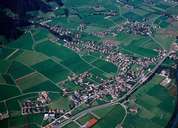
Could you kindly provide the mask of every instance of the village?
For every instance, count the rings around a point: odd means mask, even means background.
[[[58,123],[65,121],[74,115],[70,112],[82,104],[86,104],[87,106],[91,106],[96,100],[100,100],[106,103],[111,103],[119,99],[132,90],[134,86],[140,79],[144,79],[146,73],[150,72],[153,68],[149,65],[155,65],[162,59],[167,55],[167,51],[162,49],[153,49],[159,54],[154,57],[138,57],[132,56],[125,54],[120,51],[120,46],[117,41],[110,39],[104,40],[97,42],[92,40],[86,41],[80,39],[83,33],[85,34],[84,30],[86,29],[87,25],[83,23],[81,23],[76,32],[74,32],[62,26],[58,25],[52,26],[48,24],[48,21],[44,21],[36,25],[49,29],[48,30],[55,35],[56,35],[57,41],[61,40],[64,46],[72,50],[81,55],[85,54],[98,53],[100,54],[100,59],[102,59],[117,66],[118,70],[117,74],[112,77],[108,79],[104,79],[98,76],[95,76],[101,81],[99,84],[87,81],[85,79],[90,78],[94,75],[87,71],[81,74],[77,75],[73,74],[73,75],[68,76],[67,80],[61,83],[62,90],[64,96],[70,98],[70,106],[69,104],[70,111],[66,111],[63,109],[50,109],[46,106],[50,103],[50,99],[45,91],[44,94],[40,94],[36,101],[32,101],[26,100],[22,105],[22,114],[26,115],[34,113],[43,113],[44,115],[43,120],[49,122],[59,119],[59,120],[51,125],[54,127],[59,125]],[[154,32],[155,26],[152,26],[143,21],[144,22],[132,21],[127,21],[122,24],[118,25],[117,24],[114,28],[103,31],[87,33],[92,36],[96,36],[102,38],[109,35],[115,37],[117,33],[121,32],[125,32],[131,34],[139,35],[144,36],[151,36]],[[117,12],[104,12],[100,11],[101,7],[94,7],[95,13],[92,15],[99,15],[104,13],[105,17],[111,16],[115,16]],[[70,90],[64,86],[68,82],[72,82],[81,87],[79,90]],[[128,108],[130,112],[137,113],[137,106],[134,104]],[[168,77],[163,83],[164,84],[169,83]],[[108,99],[105,97],[111,97]],[[127,107],[129,105],[126,103]]]
[[[70,108],[72,109],[84,103],[90,106],[94,101],[98,99],[103,100],[106,102],[111,102],[120,98],[126,94],[127,92],[131,90],[135,83],[139,80],[144,78],[145,74],[151,70],[150,65],[155,64],[161,59],[164,58],[168,51],[159,49],[154,49],[158,52],[158,56],[150,58],[148,57],[136,57],[121,53],[119,50],[119,46],[116,41],[110,40],[104,40],[103,42],[87,41],[80,40],[81,34],[85,28],[85,24],[81,24],[78,33],[74,33],[67,29],[60,26],[52,26],[52,27],[45,22],[39,24],[46,28],[47,28],[51,31],[56,34],[59,39],[64,41],[64,46],[71,49],[79,54],[89,54],[95,52],[101,53],[101,58],[111,63],[112,63],[118,67],[119,71],[115,76],[105,80],[101,79],[102,83],[98,84],[90,82],[86,82],[85,79],[90,77],[93,75],[88,72],[78,75],[69,76],[67,81],[72,81],[77,85],[81,86],[81,90],[77,90],[72,92],[63,86],[63,91],[65,96],[69,96],[71,100],[71,104]],[[147,36],[152,34],[153,30],[151,26],[144,23],[136,22],[130,22],[128,21],[121,26],[117,27],[112,30],[109,30],[102,32],[89,33],[96,36],[103,37],[109,34],[113,34],[119,32],[124,31],[128,33],[139,34],[137,35]],[[104,98],[106,96],[112,96],[111,100],[106,101]],[[136,68],[132,68],[133,65],[136,65]]]

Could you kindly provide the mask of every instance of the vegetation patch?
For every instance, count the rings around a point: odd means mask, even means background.
[[[100,69],[105,72],[110,73],[114,73],[114,75],[117,71],[117,67],[113,64],[109,62],[102,60],[98,59],[98,60],[92,63],[92,64]]]
[[[23,34],[20,38],[15,41],[8,44],[9,47],[14,48],[26,49],[31,50],[32,48],[33,43],[34,43],[31,36],[30,32],[27,32]]]
[[[36,70],[44,75],[48,78],[57,83],[58,82],[59,82],[66,79],[67,77],[70,73],[67,69],[51,60],[47,60],[42,62],[41,62],[33,66],[32,67]]]
[[[14,61],[11,65],[9,69],[8,68],[8,73],[15,79],[22,77],[33,72],[33,70],[21,63]]]
[[[98,123],[92,128],[114,128],[118,125],[117,124],[121,123],[121,122],[123,119],[126,113],[125,112],[124,108],[120,105],[116,105],[110,112],[98,121]]]
[[[8,98],[20,95],[20,91],[18,90],[19,89],[14,86],[2,85],[0,85],[0,95],[1,93],[0,101],[3,100],[4,100]],[[5,90],[7,91],[4,91]]]

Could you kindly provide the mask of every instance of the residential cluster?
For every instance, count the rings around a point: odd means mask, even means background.
[[[33,100],[27,99],[29,100],[25,100],[22,104],[22,115],[26,115],[34,113],[44,113],[48,111],[48,107],[47,106],[50,102],[51,101],[49,97],[47,92],[45,91],[41,92],[38,94],[38,95],[37,99]]]
[[[70,108],[72,109],[76,106],[77,106],[82,103],[87,103],[85,104],[91,105],[94,101],[98,100],[96,99],[103,100],[105,96],[110,96],[113,98],[111,99],[116,99],[123,95],[132,88],[132,85],[126,82],[123,77],[119,76],[116,76],[106,80],[101,79],[102,82],[99,85],[95,83],[91,82],[87,82],[86,83],[85,78],[91,77],[93,75],[87,72],[86,72],[78,77],[76,77],[69,80],[71,80],[82,87],[81,89],[75,91],[69,95],[72,102],[73,102],[73,106]],[[87,76],[88,77],[83,77],[83,76]],[[106,101],[106,100],[104,101],[109,102],[111,101]],[[67,90],[66,88],[65,91]],[[66,93],[67,95],[67,92]]]
[[[64,81],[61,86],[63,90],[64,96],[68,96],[70,99],[70,103],[69,107],[71,110],[84,103],[89,106],[97,100],[99,100],[107,102],[111,102],[117,100],[123,96],[132,89],[137,82],[145,78],[145,74],[152,70],[150,65],[158,63],[160,59],[162,59],[166,56],[167,52],[161,49],[153,49],[159,54],[155,57],[136,57],[121,53],[119,49],[120,47],[117,41],[111,39],[100,41],[84,41],[80,39],[83,33],[82,33],[86,26],[84,23],[80,24],[80,25],[75,33],[59,25],[51,26],[44,22],[45,23],[40,23],[41,26],[46,28],[52,32],[52,33],[56,34],[58,38],[64,42],[64,46],[71,49],[77,53],[82,54],[99,53],[101,58],[117,66],[119,70],[116,75],[108,79],[104,79],[98,76],[95,76],[101,80],[100,84],[85,80],[91,78],[95,75],[87,71],[79,75],[74,74],[68,77],[67,81]],[[114,36],[119,32],[123,32],[141,35],[144,36],[150,36],[154,32],[154,28],[150,25],[145,22],[131,21],[126,21],[126,22],[112,29],[109,29],[105,31],[86,33],[96,36],[100,37],[104,37],[111,34]],[[69,113],[62,110],[57,109],[53,110],[48,110],[44,116],[44,120],[53,120],[60,117],[58,122],[62,120],[71,116],[71,114],[68,116],[64,116]],[[69,81],[80,87],[78,90],[70,90],[66,87],[64,85]],[[95,7],[95,15],[103,13],[107,16],[111,16],[115,15],[115,12],[107,12],[107,13],[100,11],[96,11],[102,9],[99,7]],[[137,113],[137,106],[132,106],[129,110],[133,112]],[[109,96],[109,99],[105,98]]]
[[[145,22],[131,21],[127,21],[121,25],[118,26],[116,30],[118,31],[116,32],[120,32],[123,31],[129,33],[140,35],[144,36],[148,36],[152,34],[154,32],[154,28],[149,24],[148,24]]]
[[[9,118],[9,116],[8,112],[4,112],[6,113],[0,113],[0,120],[3,120]]]
[[[72,41],[74,38],[79,36],[79,34],[75,34],[73,33],[69,30],[63,27],[64,26],[56,25],[52,26],[46,23],[46,22],[42,22],[38,24],[43,27],[48,29],[49,30],[55,35],[57,35],[60,40],[68,41]]]
[[[60,117],[61,116],[65,113],[65,110],[63,109],[50,109],[46,112],[45,112],[43,120],[47,121],[51,122],[49,121],[55,120],[55,119]]]
[[[123,76],[125,77],[127,82],[132,81],[137,81],[141,76],[142,78],[142,74],[144,74],[147,69],[149,69],[150,64],[155,64],[162,58],[166,55],[166,51],[165,50],[161,50],[157,49],[158,53],[159,53],[158,56],[151,58],[147,57],[139,58],[125,55],[118,51],[110,52],[111,53],[107,56],[106,57],[106,61],[108,61],[118,66],[119,70],[119,75]],[[135,69],[132,70],[133,65],[136,65]]]

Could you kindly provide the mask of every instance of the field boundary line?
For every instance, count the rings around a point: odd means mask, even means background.
[[[7,60],[17,52],[20,50],[18,49],[17,49],[14,51],[9,55],[4,59]]]
[[[35,71],[33,72],[32,72],[21,77],[16,79],[15,81],[18,82],[20,80],[30,76],[38,72]]]
[[[150,38],[156,43],[160,46],[160,49],[161,47],[164,51],[166,49],[161,45],[159,41],[156,40],[153,36],[149,35]]]

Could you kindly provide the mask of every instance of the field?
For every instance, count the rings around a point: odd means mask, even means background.
[[[82,125],[83,125],[88,121],[91,119],[96,118],[94,116],[90,114],[87,114],[77,120],[77,122],[78,122]]]
[[[89,55],[83,55],[82,58],[89,63],[91,63],[97,59],[96,57]]]
[[[64,84],[64,87],[69,90],[74,91],[75,90],[79,90],[81,87],[73,82],[68,82]]]
[[[41,62],[33,66],[32,68],[43,74],[45,76],[50,79],[56,83],[66,79],[67,77],[70,73],[66,68],[58,64],[51,60],[48,60]]]
[[[19,78],[28,74],[32,73],[33,71],[33,70],[26,66],[18,62],[13,62],[9,68],[7,73],[10,74],[11,74],[11,76],[15,79]]]
[[[158,128],[162,128],[166,126],[168,121],[170,118],[174,109],[174,97],[172,97],[170,93],[167,89],[160,85],[160,82],[163,78],[158,75],[157,75],[143,87],[135,93],[133,97],[137,98],[136,99],[136,103],[138,107],[138,112],[137,114],[129,113],[124,122],[124,127],[128,128],[141,127],[147,128],[151,127]],[[158,92],[159,89],[159,94]],[[149,123],[144,123],[147,122]]]
[[[28,125],[31,127],[37,127],[38,128],[38,124],[39,126],[42,120],[42,115],[40,114],[35,114],[37,115],[25,116],[21,116],[10,119],[9,122],[8,126],[11,127],[20,127],[18,128],[22,127],[21,128]],[[27,122],[32,122],[30,124]]]
[[[61,64],[62,64],[68,68],[70,70],[72,70],[72,72],[77,73],[81,73],[85,71],[90,68],[90,65],[89,65],[80,58],[76,53],[69,49],[54,43],[50,42],[45,42],[41,44],[36,46],[37,51],[41,52],[47,55],[48,56],[52,57],[53,56],[57,57],[61,62]],[[52,51],[54,52],[49,52]]]
[[[79,128],[79,127],[76,123],[72,122],[68,124],[61,128],[72,128],[70,127],[75,128]]]
[[[100,37],[92,35],[90,35],[86,33],[82,33],[81,38],[81,40],[88,41],[92,40],[95,41],[100,41],[102,39]]]
[[[160,46],[165,49],[169,49],[172,42],[175,40],[174,37],[170,36],[171,35],[166,35],[158,33],[159,34],[154,35],[156,36],[154,37],[157,42],[161,42]]]
[[[11,97],[20,95],[20,91],[13,85],[9,86],[11,85],[0,85],[0,91],[1,95],[0,100],[4,100]],[[4,91],[5,90],[7,91]]]
[[[95,0],[87,1],[83,0],[85,1],[79,0],[80,1],[76,0],[70,1],[64,0],[64,4],[67,6],[78,6],[78,7],[86,5],[91,5],[95,2],[93,1]]]
[[[21,115],[21,104],[24,100],[37,98],[38,92],[44,91],[48,91],[52,101],[49,107],[56,109],[57,108],[64,108],[65,110],[69,110],[68,106],[70,102],[65,99],[61,97],[62,92],[60,88],[56,83],[66,79],[67,77],[72,71],[63,65],[60,60],[64,61],[68,61],[68,56],[80,59],[80,57],[72,51],[66,48],[53,43],[49,43],[49,40],[44,37],[50,33],[42,29],[32,31],[32,35],[29,33],[24,34],[20,39],[9,44],[8,48],[1,49],[2,54],[1,58],[0,67],[1,96],[0,101],[1,110],[0,111],[4,113],[9,112],[10,118],[6,120],[0,122],[2,127],[17,127],[19,128],[28,125],[31,127],[39,127],[42,123],[43,115],[39,114],[34,115],[30,115],[25,117]],[[35,42],[33,47],[38,50],[38,45],[44,44],[44,46],[49,44],[47,48],[51,46],[51,51],[55,51],[56,46],[59,46],[53,54],[48,53],[44,51],[32,50],[32,37],[30,36],[34,36]],[[27,123],[26,119],[28,119],[30,123]],[[25,41],[24,45],[20,45]],[[80,69],[81,72],[85,70]],[[57,58],[59,58],[57,62]],[[18,50],[15,49],[18,48]]]
[[[108,77],[106,73],[101,70],[97,68],[94,68],[89,71],[89,72],[96,76],[98,76],[104,79]]]
[[[1,87],[1,96],[0,100],[1,100],[0,104],[2,107],[0,112],[6,112],[8,109],[9,115],[13,118],[9,118],[8,122],[10,122],[9,126],[7,126],[7,122],[5,119],[3,122],[3,126],[8,127],[22,127],[27,124],[23,122],[17,122],[15,121],[25,117],[21,116],[21,112],[20,104],[23,100],[27,99],[32,98],[32,99],[37,97],[37,92],[44,91],[55,92],[50,94],[52,101],[50,105],[49,103],[49,107],[54,109],[59,108],[66,110],[69,110],[69,105],[70,103],[68,98],[61,97],[62,92],[59,84],[55,84],[61,81],[67,79],[68,75],[74,72],[78,74],[88,70],[92,67],[86,62],[77,54],[71,50],[59,44],[55,43],[49,41],[45,36],[48,35],[48,31],[42,29],[32,30],[32,36],[30,33],[26,34],[16,41],[9,44],[9,48],[5,48],[1,50],[2,54],[0,63],[1,67],[0,71],[2,74],[0,75]],[[32,50],[32,45],[28,43],[23,46],[19,44],[22,40],[26,40],[30,42],[32,41],[31,36],[35,39],[35,44],[33,47],[36,50]],[[76,84],[76,89],[73,84],[69,83],[64,86],[72,90],[79,89]],[[30,125],[32,127],[37,127],[36,122],[30,120],[31,123],[27,125]],[[42,119],[41,115],[37,115],[33,118],[39,118],[40,126],[42,122],[40,120]],[[19,48],[20,50],[16,52],[14,48]],[[11,120],[16,123],[17,124],[12,123],[11,124]],[[15,120],[14,117],[19,117]],[[31,116],[27,116],[28,119]]]
[[[93,62],[92,65],[96,66],[98,68],[107,73],[110,73],[115,74],[117,71],[117,67],[111,63],[108,62],[103,60],[97,60]]]
[[[73,29],[73,30],[77,29],[77,28],[80,24],[82,22],[79,17],[78,17],[74,15],[73,16],[69,16],[71,17],[60,19],[62,18],[56,18],[52,20],[54,21],[50,22],[50,25],[57,25],[55,24],[59,25],[64,26],[67,28]]]
[[[108,127],[113,128],[117,125],[122,125],[127,128],[136,128],[134,127],[142,128],[140,127],[148,128],[146,127],[162,128],[166,126],[169,119],[174,109],[175,100],[173,99],[176,97],[172,97],[169,91],[164,87],[160,85],[160,82],[164,79],[163,77],[156,74],[153,78],[152,80],[145,84],[145,86],[138,90],[133,96],[136,100],[136,104],[138,108],[138,113],[135,114],[124,110],[123,106],[119,105],[115,105],[92,111],[95,115],[87,114],[77,119],[77,122],[82,125],[86,123],[89,120],[93,118],[99,118],[97,124],[93,126],[95,127],[93,128],[103,128]],[[76,123],[72,122],[73,125],[74,124],[78,127]],[[64,126],[65,127],[66,127],[71,124],[70,122],[69,124]],[[157,92],[159,89],[159,93]],[[147,123],[144,122],[149,122]]]
[[[0,63],[1,67],[0,65],[0,70],[1,74],[6,73],[8,69],[12,62],[10,61],[5,60],[1,60]]]
[[[121,46],[121,50],[127,52],[128,54],[132,54],[136,56],[143,57],[154,57],[158,55],[158,54],[154,49],[160,48],[160,45],[158,44],[150,38],[148,37],[141,36],[135,35],[130,34],[121,32],[122,33],[119,33],[116,37],[116,38],[119,42]]]
[[[139,15],[132,12],[128,12],[123,15],[123,16],[131,21],[137,21],[135,20],[140,21],[142,20],[142,17]]]
[[[12,54],[15,50],[4,48],[1,49],[1,54],[0,59],[6,59],[4,58],[8,57],[8,55]]]
[[[36,64],[40,62],[48,59],[50,57],[48,57],[41,53],[33,51],[24,51],[23,53],[19,55],[16,59],[16,61],[24,64],[25,65],[31,66]]]
[[[35,44],[40,43],[46,41],[47,41],[51,34],[52,33],[48,33],[50,32],[46,29],[45,29],[39,28],[41,29],[32,30],[31,34],[33,38],[33,39],[35,42]]]
[[[31,32],[26,32],[28,33],[23,34],[19,39],[15,41],[10,43],[9,46],[9,47],[14,48],[29,49],[29,50],[32,49],[32,46],[34,42],[33,43],[32,37],[30,33]],[[24,43],[25,42],[27,43]]]
[[[96,125],[93,126],[93,128],[114,128],[119,124],[123,122],[126,115],[126,111],[124,107],[122,105],[118,104],[116,105],[104,106],[101,108],[97,108],[89,113],[87,113],[83,115],[79,116],[81,117],[76,118],[74,122],[71,122],[65,125],[63,128],[69,128],[67,127],[72,125],[70,124],[72,124],[77,127],[78,126],[77,123],[81,125],[82,126],[91,119],[95,118],[97,121]]]
[[[70,110],[69,105],[70,103],[69,98],[65,97],[58,97],[58,99],[53,101],[50,105],[49,103],[49,107],[53,109],[54,109],[58,108],[63,109],[67,111]]]
[[[121,105],[118,105],[114,106],[114,108],[108,111],[106,115],[103,115],[103,116],[94,127],[95,128],[106,128],[111,127],[109,128],[114,128],[120,123],[121,123],[126,113],[124,109]]]

